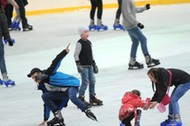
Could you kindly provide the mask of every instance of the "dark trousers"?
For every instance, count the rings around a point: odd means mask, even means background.
[[[122,123],[126,126],[132,126],[131,123],[131,119],[132,121],[134,117],[134,113],[131,113],[131,115],[127,117],[127,118],[122,121]]]
[[[96,8],[98,8],[97,14],[97,18],[101,20],[102,18],[103,9],[102,0],[92,0],[90,1],[91,3],[91,8],[90,15],[90,19],[94,20],[94,19]]]
[[[119,21],[121,14],[121,4],[122,0],[118,0],[118,8],[116,12],[116,19],[118,19]]]
[[[5,8],[5,12],[7,19],[8,27],[10,27],[12,23],[12,19],[11,21],[13,14],[13,6],[11,4],[7,4],[7,6]]]
[[[22,0],[15,0],[19,7],[20,15],[20,17],[22,21],[22,26],[23,28],[27,26],[28,24],[28,23],[25,12],[25,8],[24,4]]]
[[[65,105],[61,105],[54,101],[62,101],[62,104],[67,104],[67,103],[69,99],[68,95],[66,94],[68,93],[62,92],[47,92],[43,94],[42,97],[42,98],[44,102],[50,109],[50,111],[51,109],[53,113],[59,110],[60,110],[60,106],[64,106]],[[66,102],[63,102],[64,101]]]

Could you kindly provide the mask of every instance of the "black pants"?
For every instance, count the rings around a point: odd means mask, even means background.
[[[96,8],[98,8],[97,14],[97,18],[101,20],[102,18],[103,9],[102,0],[90,0],[91,4],[90,18],[90,19],[94,20],[94,19]]]
[[[131,123],[131,119],[132,121],[134,117],[134,113],[131,114],[131,115],[122,121],[122,123],[126,126],[132,126]]]
[[[12,23],[12,19],[11,21],[13,14],[13,6],[11,4],[7,4],[5,8],[5,12],[7,19],[8,27],[10,27]]]
[[[24,4],[22,0],[15,0],[19,7],[20,15],[20,17],[22,21],[22,26],[23,28],[27,26],[28,24],[28,23],[25,12],[25,8]]]
[[[121,4],[122,0],[118,0],[118,8],[116,12],[116,19],[118,19],[119,21],[121,14]]]

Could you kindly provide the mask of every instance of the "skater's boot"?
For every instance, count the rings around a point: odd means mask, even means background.
[[[168,126],[182,126],[182,124],[181,119],[179,114],[175,114],[174,117],[174,121],[171,121],[173,122],[167,125]]]
[[[4,81],[3,83],[3,80],[0,79],[0,85],[3,85]]]
[[[161,125],[159,126],[170,126],[170,125],[174,120],[174,116],[175,115],[172,114],[168,115],[168,119],[167,119],[159,124]]]
[[[47,126],[53,126],[57,124],[57,125],[61,126],[65,126],[63,117],[62,116],[61,111],[59,110],[55,112],[54,113],[54,118],[51,120],[47,122]]]
[[[136,113],[137,111],[136,115],[137,114],[135,118],[135,125],[133,126],[140,126],[140,122],[141,114],[142,111],[139,109],[137,109]]]
[[[90,109],[86,109],[84,112],[88,118],[92,119],[94,121],[98,121],[96,117],[91,111]]]
[[[113,25],[114,30],[118,30],[117,29],[125,31],[124,27],[121,25],[119,19],[115,19],[115,21]]]
[[[149,55],[145,55],[145,57],[146,63],[148,68],[159,65],[160,63],[161,62],[157,59],[150,58],[152,57]]]
[[[7,73],[4,73],[2,74],[3,78],[3,82],[7,88],[9,85],[14,86],[15,84],[15,82],[13,80],[9,79],[8,78]]]
[[[12,29],[14,30],[16,23],[16,21],[13,21],[11,25]]]
[[[101,101],[101,100],[96,98],[94,93],[93,96],[91,93],[90,98],[90,104],[93,106],[99,106],[103,105],[103,101]]]
[[[91,19],[89,27],[89,31],[94,30],[96,30],[96,24],[95,26],[94,20]]]
[[[84,96],[80,96],[78,97],[89,109],[91,106],[91,104],[90,103],[86,101]]]
[[[20,23],[20,21],[17,21],[14,28],[16,28],[13,30],[17,30],[20,31],[21,29],[19,25]]]
[[[129,68],[129,70],[136,69],[140,69],[144,68],[143,64],[140,63],[136,61],[136,59],[131,57],[130,59],[129,66],[128,70]]]
[[[33,26],[29,25],[28,23],[26,26],[23,26],[23,31],[28,31],[33,30]]]
[[[99,19],[97,19],[97,24],[96,29],[97,31],[104,30],[108,30],[108,27],[105,25],[101,23],[103,22]]]

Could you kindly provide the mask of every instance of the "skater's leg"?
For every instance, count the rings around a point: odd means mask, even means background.
[[[81,74],[81,77],[82,81],[81,85],[79,89],[79,96],[85,96],[85,92],[89,83],[88,77],[89,79],[88,74],[88,68],[83,68],[83,70]]]
[[[5,12],[7,19],[8,26],[9,30],[13,30],[11,29],[12,21],[11,21],[13,14],[13,6],[11,4],[7,4],[7,6],[5,8]]]
[[[118,8],[116,12],[116,17],[115,18],[119,20],[120,20],[121,12],[121,0],[118,0]]]
[[[97,14],[97,19],[100,19],[101,21],[102,17],[103,9],[102,0],[98,0],[97,3],[97,9],[98,7]]]
[[[79,108],[82,110],[80,111],[84,111],[88,108],[87,105],[85,105],[78,97],[77,99],[78,88],[74,87],[70,87],[68,90],[69,99]]]
[[[94,95],[95,93],[95,82],[96,82],[94,74],[93,67],[89,67],[88,70],[89,84],[89,93],[90,95]]]
[[[127,117],[127,118],[122,121],[122,123],[126,126],[132,126],[131,123],[131,119],[132,121],[134,117],[134,113],[131,113],[131,115]]]
[[[0,67],[1,73],[2,75],[7,73],[6,64],[5,63],[4,50],[4,46],[2,38],[0,38]]]
[[[91,4],[90,17],[91,20],[95,20],[94,19],[96,8],[96,1],[90,0]]]

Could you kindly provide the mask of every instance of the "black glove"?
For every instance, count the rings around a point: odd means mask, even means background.
[[[9,46],[14,46],[12,45],[16,42],[15,41],[14,39],[9,39],[11,40],[4,39],[5,44],[7,44],[8,42]]]
[[[76,61],[77,69],[78,73],[80,73],[84,70],[83,69],[80,62],[78,61]]]
[[[96,75],[99,71],[98,66],[97,67],[96,63],[93,63],[92,67],[93,65],[93,70]]]
[[[11,41],[8,41],[9,46],[13,46],[13,40],[9,40]]]
[[[146,10],[150,9],[150,4],[146,4],[146,6],[145,4]]]
[[[86,116],[94,121],[98,121],[96,117],[91,111],[90,109],[87,109],[83,112],[85,112]]]
[[[144,27],[144,25],[140,23],[138,23],[137,26],[141,29],[145,28]]]

